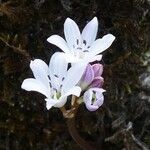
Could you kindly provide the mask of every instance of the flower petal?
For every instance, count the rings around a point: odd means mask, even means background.
[[[94,56],[90,54],[92,53],[87,54],[87,56],[85,58],[86,61],[89,62],[100,61],[102,59],[102,55],[98,55]]]
[[[103,52],[104,51],[111,46],[111,45],[115,39],[115,35],[114,37],[112,34],[108,34],[104,36],[102,37],[104,38],[98,39],[94,42],[93,43],[89,49],[91,55],[96,55]]]
[[[64,53],[61,52],[57,52],[53,54],[50,61],[49,65],[50,79],[52,87],[57,90],[60,90],[60,86],[62,85],[62,81],[63,81],[66,75],[67,71],[68,63],[67,64],[66,60],[64,56]]]
[[[79,84],[82,90],[84,90],[90,85],[94,78],[94,72],[92,66],[89,64],[88,64],[84,73],[80,81],[79,80]]]
[[[61,96],[58,100],[54,99],[48,98],[45,99],[46,103],[46,107],[48,110],[52,107],[58,107],[59,108],[64,106],[67,101],[67,97],[70,95],[74,95],[79,96],[81,92],[81,88],[77,86],[76,86],[72,88],[71,88],[68,92]]]
[[[101,88],[104,82],[104,79],[101,77],[95,77],[91,84],[90,85],[91,88]]]
[[[98,22],[97,17],[94,17],[85,27],[82,32],[82,37],[84,42],[85,40],[86,44],[87,47],[91,45],[91,43],[93,43],[95,41],[98,29]]]
[[[102,93],[107,91],[102,88],[91,88],[92,91],[98,92]]]
[[[46,103],[46,107],[48,110],[52,108],[51,107],[55,105],[57,102],[57,100],[49,98],[47,98],[45,99]]]
[[[63,82],[62,87],[62,91],[65,93],[69,91],[69,89],[70,89],[76,85],[78,83],[82,76],[86,68],[87,64],[88,63],[82,63],[78,64],[78,63],[76,64],[69,69],[67,73],[66,77]]]
[[[52,88],[58,91],[60,91],[61,83],[62,85],[62,80],[59,78],[55,76],[51,73],[50,74],[50,83]]]
[[[63,38],[57,35],[54,35],[50,36],[47,40],[48,42],[55,45],[65,52],[65,53],[69,53],[72,51],[70,51],[66,42]]]
[[[69,90],[69,91],[60,97],[57,102],[54,106],[54,107],[58,107],[59,108],[64,106],[67,101],[67,97],[70,95],[72,95],[79,96],[81,92],[81,88],[77,86],[75,86],[70,89]]]
[[[64,97],[60,97],[58,101],[57,99],[57,103],[53,106],[59,108],[64,106],[66,104],[67,100],[67,96],[62,96]]]
[[[29,79],[25,79],[22,84],[21,87],[21,88],[26,90],[29,91],[35,91],[40,93],[46,96],[47,97],[51,96],[50,95],[50,91],[48,91],[47,87],[42,83],[39,81],[33,78],[27,78]]]
[[[68,64],[64,56],[64,53],[58,52],[57,52],[53,54],[50,61],[49,65],[50,73],[51,73],[55,76],[61,79],[65,77],[67,72]]]
[[[77,25],[72,19],[68,18],[67,18],[64,24],[64,32],[67,43],[71,49],[72,50],[74,50],[74,47],[77,46],[81,46],[82,42],[81,39],[81,35],[79,29]]]
[[[94,73],[94,77],[97,77],[102,75],[103,71],[103,65],[97,63],[97,64],[92,65],[92,66]]]
[[[39,59],[36,59],[32,61],[31,59],[30,66],[31,70],[33,71],[34,77],[42,83],[48,88],[49,88],[49,79],[48,78],[49,70],[47,65],[43,60]]]
[[[104,100],[104,98],[103,93],[99,92],[96,92],[96,97],[97,101],[96,99],[95,103],[93,103],[94,107],[95,105],[99,107],[103,104]]]

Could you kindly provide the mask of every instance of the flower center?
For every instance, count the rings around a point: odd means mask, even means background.
[[[83,51],[78,51],[76,52],[75,52],[74,56],[80,59],[83,59],[85,55]]]
[[[76,43],[77,44],[73,45],[74,51],[74,56],[80,59],[83,59],[85,57],[85,53],[90,52],[87,50],[91,47],[86,45],[88,44],[87,43],[86,40],[83,40],[83,41],[80,45],[79,42],[80,44],[79,39],[78,40],[77,38]]]
[[[61,93],[59,91],[55,90],[54,90],[52,94],[52,98],[56,100],[57,100],[61,97]]]
[[[94,90],[93,92],[91,104],[93,105],[93,103],[94,103],[96,99],[96,94]]]

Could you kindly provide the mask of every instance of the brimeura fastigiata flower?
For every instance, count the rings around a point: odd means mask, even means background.
[[[68,18],[66,20],[64,24],[64,32],[66,41],[61,37],[58,35],[53,35],[48,38],[47,41],[55,45],[61,49],[64,53],[67,61],[72,63],[76,63],[82,61],[92,62],[98,60],[98,61],[101,60],[102,56],[100,53],[101,53],[111,46],[112,42],[115,40],[115,36],[111,35],[113,34],[108,34],[102,37],[103,38],[96,39],[98,28],[98,21],[96,17],[94,17],[84,28],[81,34],[77,25],[72,19]]]
[[[67,96],[72,95],[79,96],[81,91],[80,87],[75,85],[78,83],[82,76],[84,71],[85,71],[86,65],[85,63],[81,63],[80,65],[75,65],[68,70],[68,64],[65,59],[61,54],[62,53],[57,53],[53,54],[50,61],[49,66],[43,61],[39,59],[34,59],[36,60],[31,61],[30,66],[31,69],[35,78],[29,78],[24,80],[21,86],[24,89],[28,91],[35,91],[40,93],[46,96],[45,100],[47,109],[50,109],[52,106],[60,108],[60,107],[64,106],[67,100]]]

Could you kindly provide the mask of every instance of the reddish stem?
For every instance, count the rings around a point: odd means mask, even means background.
[[[79,134],[75,126],[75,117],[71,118],[68,118],[67,120],[67,124],[69,131],[69,132],[71,136],[78,145],[84,150],[95,150],[95,148],[94,148],[90,145],[89,144],[89,143],[84,140]]]
[[[70,110],[66,110],[65,107],[62,107],[61,110],[62,111],[64,116],[67,120],[67,124],[69,131],[69,132],[71,136],[78,145],[84,150],[95,150],[95,148],[93,147],[86,141],[80,136],[76,128],[75,118],[77,110],[79,106],[78,100],[77,97],[73,96],[72,99],[71,104],[71,108]]]

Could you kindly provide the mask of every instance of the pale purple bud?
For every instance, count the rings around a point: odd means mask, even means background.
[[[96,64],[92,65],[92,66],[94,73],[94,77],[97,77],[102,75],[103,71],[103,65],[99,64]]]
[[[101,88],[91,88],[85,92],[83,98],[84,101],[87,109],[90,111],[96,111],[103,103],[104,99],[103,92],[105,92],[105,90]]]
[[[94,74],[92,66],[89,64],[88,64],[84,73],[79,83],[80,86],[82,90],[86,89],[91,83],[92,82],[94,78]]]
[[[95,77],[91,84],[90,85],[91,88],[98,87],[96,88],[101,88],[103,86],[104,80],[103,78],[99,76],[100,77]]]

